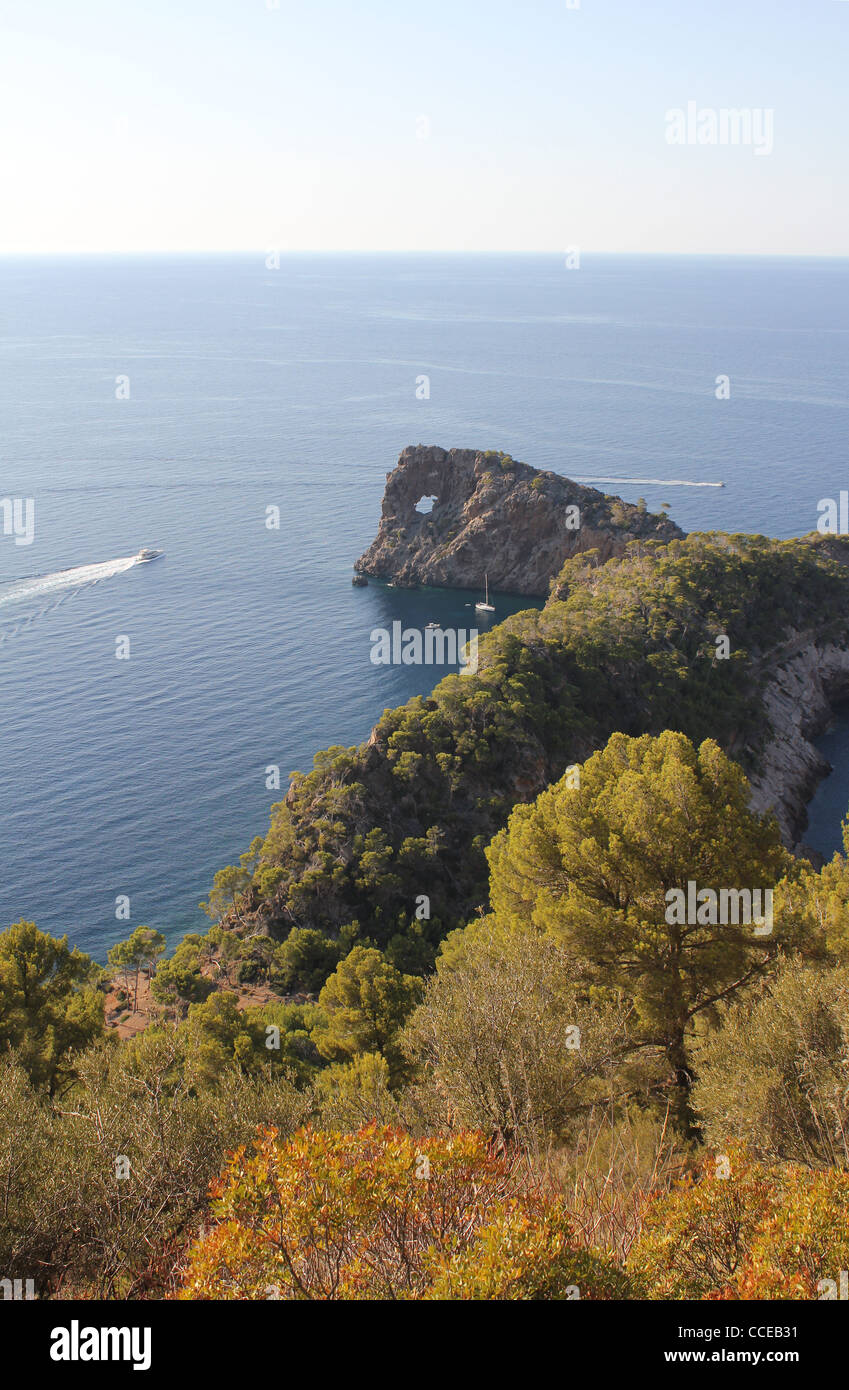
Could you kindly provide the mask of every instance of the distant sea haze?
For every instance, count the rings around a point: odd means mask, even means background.
[[[430,689],[442,672],[432,666],[373,663],[370,633],[393,626],[486,630],[489,617],[473,614],[483,589],[465,593],[351,587],[352,564],[376,533],[386,473],[410,442],[503,450],[535,466],[582,478],[635,480],[594,484],[657,511],[665,501],[680,526],[790,536],[817,529],[817,503],[849,486],[849,261],[811,259],[583,256],[573,270],[561,256],[281,256],[278,270],[256,257],[13,259],[0,261],[0,405],[3,443],[0,497],[35,502],[33,543],[19,544],[0,511],[0,810],[3,828],[0,926],[25,916],[103,959],[110,944],[145,922],[176,938],[207,923],[197,908],[215,874],[263,831],[292,769],[308,770],[317,749],[361,741],[384,709]],[[830,851],[849,795],[849,737],[841,725],[828,747],[839,770],[817,802],[808,842]],[[529,602],[492,593],[496,621]],[[166,552],[155,564],[128,563],[143,546]],[[116,901],[130,899],[130,921],[116,918]],[[265,524],[276,506],[280,528]]]

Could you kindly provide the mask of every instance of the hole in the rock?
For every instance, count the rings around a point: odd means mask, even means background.
[[[430,513],[438,499],[437,495],[423,495],[419,500],[415,507],[416,512],[422,514]]]

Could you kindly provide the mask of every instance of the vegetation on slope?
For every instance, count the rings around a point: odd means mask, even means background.
[[[844,639],[847,590],[844,543],[708,536],[632,551],[602,567],[589,555],[566,566],[547,609],[512,617],[487,639],[479,676],[444,680],[431,697],[386,713],[366,746],[325,751],[275,812],[269,834],[217,877],[208,908],[220,921],[157,966],[162,938],[142,927],[112,953],[130,995],[148,971],[159,1018],[140,1038],[122,1042],[103,1028],[104,975],[85,957],[23,922],[0,934],[0,1265],[8,1278],[38,1276],[40,1295],[334,1298],[810,1297],[845,1265],[845,1069],[849,1059],[849,858],[839,854],[819,872],[782,848],[774,819],[750,813],[745,777],[768,730],[757,693],[768,670],[796,641]],[[671,919],[667,895],[688,884],[775,891],[773,930],[750,923]],[[232,979],[265,981],[264,1002],[240,1009]],[[317,1202],[326,1216],[334,1192],[331,1250],[312,1240]]]
[[[287,798],[273,808],[269,833],[256,839],[239,864],[220,871],[208,907],[239,935],[263,932],[283,941],[294,931],[319,933],[343,954],[356,942],[377,946],[404,973],[427,973],[440,940],[487,902],[485,848],[516,803],[528,801],[618,731],[632,735],[678,729],[697,744],[711,736],[746,768],[753,768],[768,729],[758,692],[782,646],[802,632],[844,639],[849,605],[849,545],[820,538],[784,542],[720,534],[690,536],[667,546],[634,544],[625,557],[600,565],[592,552],[566,564],[546,608],[511,616],[482,641],[478,675],[446,677],[430,695],[384,713],[367,743],[356,748],[333,747],[319,754],[309,775],[295,774]],[[254,947],[253,971],[268,978],[272,946]],[[303,989],[310,966],[289,980]],[[309,938],[317,954],[334,949]]]

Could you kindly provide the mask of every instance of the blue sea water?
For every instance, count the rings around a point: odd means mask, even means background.
[[[266,789],[266,766],[307,770],[318,748],[361,741],[382,711],[435,683],[430,668],[373,666],[369,633],[395,619],[469,627],[473,594],[351,587],[351,565],[376,532],[385,475],[408,442],[504,449],[527,462],[573,476],[725,482],[723,489],[622,482],[598,485],[657,510],[665,500],[682,526],[799,535],[817,525],[817,500],[848,486],[849,260],[586,256],[576,271],[554,256],[284,256],[275,271],[260,257],[5,259],[0,267],[0,495],[35,499],[36,539],[27,547],[0,533],[0,815],[3,827],[0,926],[26,916],[98,956],[140,921],[160,927],[172,939],[207,922],[196,907],[218,869],[264,830],[276,792]],[[166,557],[148,565],[120,566],[142,546],[161,548]],[[114,919],[118,894],[131,896],[131,923]],[[498,618],[528,603],[498,595]],[[812,833],[839,842],[834,816]],[[130,661],[116,660],[116,637],[130,638]],[[844,730],[835,756],[849,768],[849,734]],[[716,377],[730,377],[731,399],[716,399]],[[268,506],[280,506],[280,530],[265,527]],[[96,565],[105,567],[56,581],[58,571]],[[429,399],[415,394],[422,374],[430,378]]]

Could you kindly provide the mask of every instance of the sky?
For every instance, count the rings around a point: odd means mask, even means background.
[[[144,0],[0,0],[0,253],[207,251],[559,251],[849,255],[849,78],[849,0],[498,0]],[[672,113],[689,105],[709,123],[725,108],[746,109],[771,126],[770,144],[669,143]]]

